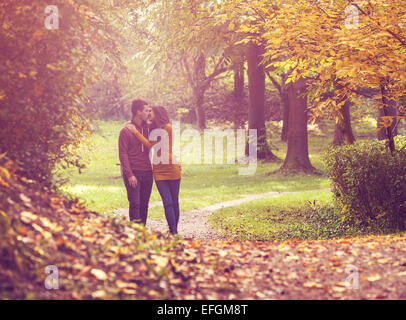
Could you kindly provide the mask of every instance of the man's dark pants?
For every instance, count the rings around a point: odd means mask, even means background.
[[[137,187],[131,187],[129,183],[128,178],[123,175],[124,183],[127,191],[127,195],[129,203],[129,215],[130,221],[134,221],[146,225],[148,210],[149,201],[153,183],[153,176],[152,171],[137,171],[133,170],[133,173],[137,180]]]

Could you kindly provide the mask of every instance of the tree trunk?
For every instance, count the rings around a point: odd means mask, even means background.
[[[264,66],[260,63],[262,60],[262,54],[265,52],[263,48],[253,43],[249,43],[247,52],[248,72],[249,100],[249,111],[248,113],[249,129],[257,129],[257,155],[258,159],[276,160],[277,158],[272,152],[268,144],[266,139],[265,116],[265,73]]]
[[[388,92],[385,81],[381,83],[381,91],[383,107],[379,109],[378,120],[378,125],[379,127],[379,122],[383,121],[381,117],[388,116],[397,116],[396,101],[387,99]],[[382,128],[378,133],[378,139],[383,140],[388,139],[389,144],[389,148],[393,153],[395,150],[394,136],[398,135],[396,124],[396,118],[390,127],[386,128]]]
[[[204,107],[204,95],[205,91],[203,88],[199,87],[198,88],[194,88],[194,99],[195,103],[196,121],[197,125],[200,130],[204,130],[206,127],[206,117]]]
[[[285,89],[282,89],[281,97],[282,109],[283,107],[282,113],[283,119],[282,117],[283,122],[281,136],[281,141],[282,141],[286,142],[287,140],[288,131],[289,123],[289,100],[288,95]]]
[[[306,109],[307,105],[307,96],[302,96],[306,91],[306,80],[302,78],[297,81],[297,82],[289,84],[287,89],[289,104],[289,123],[287,140],[288,148],[286,157],[280,171],[283,171],[297,173],[315,173],[316,169],[310,163],[308,152],[308,145],[307,122],[308,118]]]
[[[234,129],[238,129],[242,127],[242,119],[244,103],[244,62],[239,62],[234,68],[234,90],[233,94],[234,114]]]
[[[194,71],[193,73],[195,77],[193,92],[194,96],[194,100],[197,124],[197,125],[200,130],[204,130],[206,127],[206,117],[204,107],[204,98],[205,92],[207,88],[206,81],[206,75],[205,71],[206,67],[206,58],[202,53],[194,64]]]
[[[355,142],[355,138],[353,132],[351,124],[350,109],[351,102],[348,99],[345,104],[344,104],[339,112],[339,119],[337,123],[336,121],[334,136],[333,144],[338,146],[345,144],[352,144]]]
[[[288,126],[289,116],[289,106],[288,97],[285,84],[287,78],[287,74],[282,74],[281,77],[281,84],[278,83],[270,74],[268,70],[267,69],[266,73],[273,84],[278,91],[280,96],[282,113],[282,120],[283,126],[282,124],[281,141],[287,142],[287,138]]]

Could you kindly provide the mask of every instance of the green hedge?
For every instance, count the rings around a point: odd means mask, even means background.
[[[343,221],[363,227],[376,227],[382,230],[396,231],[405,229],[406,213],[406,149],[391,154],[387,149],[384,142],[369,141],[367,142],[358,142],[353,145],[338,147],[331,147],[326,153],[325,157],[327,173],[332,183],[335,205],[342,211]]]

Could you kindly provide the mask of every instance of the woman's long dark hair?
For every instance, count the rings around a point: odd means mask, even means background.
[[[158,128],[164,128],[168,123],[169,125],[170,121],[167,111],[164,107],[160,106],[153,106],[152,109],[154,113],[155,117],[153,121],[155,126]]]

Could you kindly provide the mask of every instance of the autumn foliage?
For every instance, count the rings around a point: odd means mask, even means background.
[[[393,138],[396,124],[404,117],[404,104],[406,76],[405,62],[406,58],[406,3],[401,0],[386,0],[382,1],[366,0],[339,0],[335,1],[325,0],[259,1],[255,0],[244,2],[230,0],[225,2],[224,9],[234,31],[247,35],[243,41],[251,41],[252,35],[259,36],[266,45],[263,64],[276,74],[288,75],[285,84],[293,83],[304,77],[308,84],[307,96],[309,100],[312,113],[314,117],[333,115],[337,122],[341,120],[338,111],[349,101],[354,102],[358,108],[362,108],[366,97],[381,111],[379,126],[385,129],[385,134],[393,152]]]
[[[40,188],[35,182],[22,178],[15,174],[12,164],[3,158],[0,162],[0,203],[6,204],[0,208],[0,299],[176,299],[180,300],[213,299],[404,299],[406,261],[403,257],[406,238],[402,235],[317,241],[299,241],[295,239],[283,243],[258,242],[170,240],[160,233],[150,233],[144,228],[88,211],[76,200],[67,200],[59,195]],[[346,267],[354,264],[359,268],[360,273],[359,290],[348,290],[346,281]],[[47,266],[58,266],[59,281],[57,290],[47,290],[44,283],[49,274],[45,272]]]
[[[182,266],[189,261],[180,256],[194,253],[180,245],[172,254],[168,250],[177,244],[165,238],[163,234],[149,232],[143,227],[135,224],[130,227],[121,219],[113,219],[85,209],[78,199],[69,200],[32,180],[20,177],[11,161],[6,161],[3,157],[0,161],[0,245],[0,299],[77,299],[122,298],[152,299],[173,297],[175,288],[183,283],[183,277],[190,278],[186,272],[183,276],[182,269],[192,271],[194,267]],[[58,266],[60,282],[57,290],[47,290],[44,283],[47,277],[46,266]],[[177,255],[179,260],[173,259]]]
[[[58,2],[59,25],[57,29],[48,29],[45,24],[47,16],[45,9],[50,4],[46,1],[2,1],[0,5],[1,26],[0,31],[0,58],[2,62],[0,68],[0,153],[7,152],[6,158],[14,160],[26,177],[51,182],[51,172],[57,163],[80,166],[80,159],[72,153],[80,138],[89,133],[88,121],[83,109],[83,90],[94,72],[97,60],[97,47],[102,43],[105,50],[109,50],[111,43],[104,33],[101,19],[91,8],[66,0]]]

